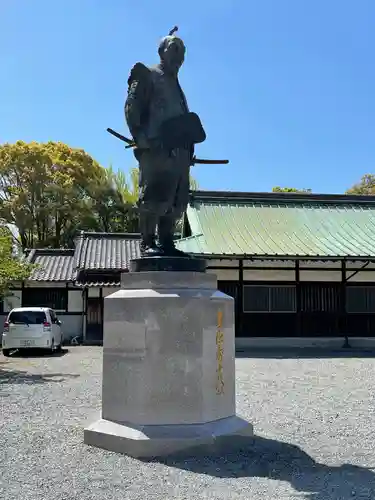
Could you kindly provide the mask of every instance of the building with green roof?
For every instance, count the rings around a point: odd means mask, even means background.
[[[184,237],[179,243],[179,248],[191,253],[221,258],[282,259],[330,259],[339,260],[351,258],[363,260],[375,258],[375,197],[339,195],[320,195],[293,193],[243,193],[198,191],[192,193],[185,221]]]
[[[181,250],[207,258],[208,272],[217,274],[219,289],[235,298],[236,336],[239,344],[284,343],[288,340],[335,339],[342,343],[344,338],[351,343],[363,338],[375,337],[375,196],[319,195],[304,193],[249,193],[194,191],[191,195],[181,234],[175,243]],[[120,272],[126,272],[131,259],[139,256],[139,234],[118,234],[83,232],[77,238],[75,248],[68,250],[37,249],[28,253],[27,260],[38,265],[27,282],[14,287],[12,296],[3,305],[3,318],[12,306],[42,305],[56,309],[61,317],[67,338],[78,336],[88,343],[101,343],[103,334],[103,298],[120,287]]]
[[[192,193],[184,224],[183,234],[177,245],[180,249],[209,259],[210,271],[218,275],[220,289],[236,299],[236,336],[241,337],[365,337],[374,335],[375,327],[375,197],[340,195],[319,195],[304,193],[247,193],[198,191]]]

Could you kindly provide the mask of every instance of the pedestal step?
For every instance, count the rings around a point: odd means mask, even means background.
[[[226,440],[235,437],[251,437],[253,433],[253,425],[238,416],[234,416],[203,424],[177,425],[158,425],[137,427],[115,423],[107,420],[101,419],[87,427],[84,432],[84,442],[89,445],[95,446],[106,450],[124,454],[137,458],[154,458],[166,456],[178,452],[184,452],[197,447],[204,447],[205,452],[217,445],[221,445]]]

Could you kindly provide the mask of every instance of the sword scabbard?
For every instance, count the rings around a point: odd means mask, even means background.
[[[224,164],[228,164],[229,162],[229,160],[216,160],[202,159],[194,157],[193,156],[192,164],[193,166],[197,164],[215,165]]]

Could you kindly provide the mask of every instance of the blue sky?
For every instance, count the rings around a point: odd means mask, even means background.
[[[249,191],[267,191],[276,185],[312,188],[314,192],[343,192],[363,175],[374,171],[375,155],[375,67],[373,63],[375,43],[375,2],[371,0],[191,0],[137,0],[0,0],[0,41],[1,51],[0,82],[0,142],[57,140],[83,148],[103,165],[127,170],[136,164],[133,155],[105,131],[108,126],[126,133],[123,109],[128,71],[137,60],[151,64],[157,62],[158,40],[177,24],[187,47],[187,56],[180,78],[191,109],[199,113],[207,131],[207,141],[196,149],[200,157],[231,159],[228,166],[200,166],[192,169],[201,189]]]

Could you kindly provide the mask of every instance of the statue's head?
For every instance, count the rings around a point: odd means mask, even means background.
[[[185,55],[185,46],[183,42],[180,38],[173,35],[168,35],[161,40],[158,51],[161,61],[166,71],[177,74],[184,61]]]

